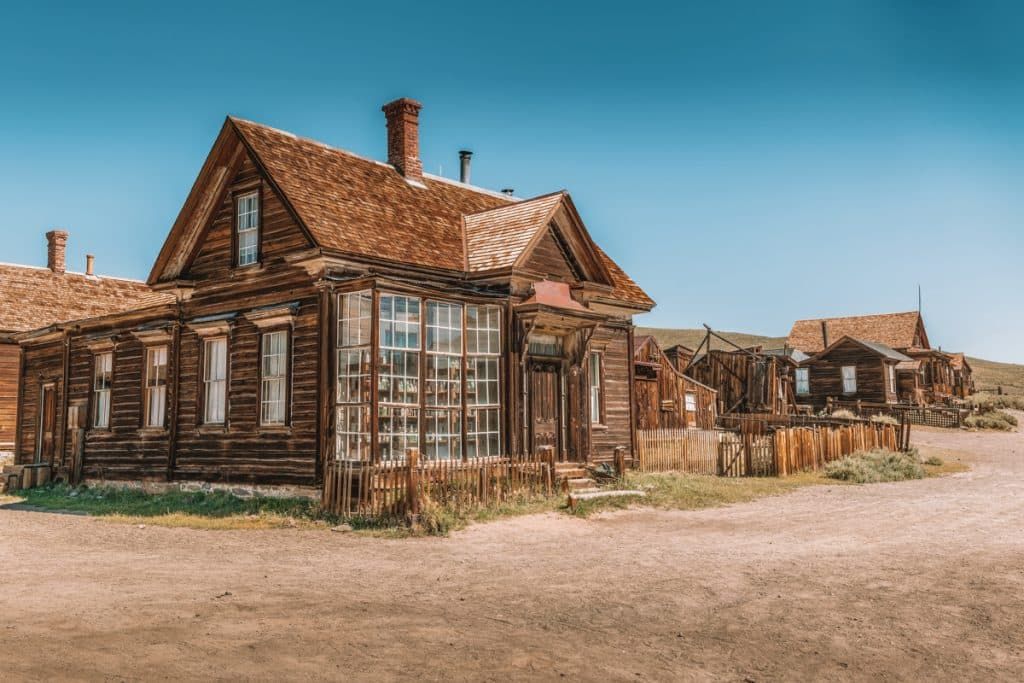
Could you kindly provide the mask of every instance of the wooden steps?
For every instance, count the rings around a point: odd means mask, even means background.
[[[559,488],[565,492],[575,494],[586,492],[594,492],[599,490],[596,482],[587,468],[580,463],[568,462],[560,462],[555,464],[555,479]]]

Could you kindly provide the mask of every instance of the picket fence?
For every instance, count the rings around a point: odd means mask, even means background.
[[[342,517],[363,517],[404,519],[421,513],[425,506],[436,504],[459,510],[471,509],[528,496],[553,495],[555,487],[554,454],[551,450],[529,455],[494,458],[472,458],[460,460],[422,460],[417,449],[408,449],[404,461],[375,463],[352,461],[335,461],[328,463],[325,473],[322,506],[327,510]]]
[[[785,427],[771,428],[762,433],[752,430],[739,431],[723,430],[675,429],[638,430],[637,467],[642,472],[678,471],[686,473],[735,477],[744,476],[782,476],[801,471],[818,469],[828,462],[862,450],[877,448],[904,450],[909,446],[909,427],[866,422],[845,425],[817,425],[805,427]]]

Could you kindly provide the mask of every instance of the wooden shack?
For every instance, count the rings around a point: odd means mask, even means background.
[[[687,375],[717,391],[718,411],[720,415],[743,413],[789,414],[795,410],[796,402],[793,392],[791,370],[792,362],[779,356],[763,353],[760,346],[743,349],[712,349],[697,356],[686,370]]]
[[[412,447],[427,461],[519,455],[550,447],[562,461],[611,462],[618,448],[629,458],[634,448],[632,315],[650,310],[654,303],[592,239],[569,195],[564,191],[525,200],[424,173],[418,151],[418,103],[404,98],[386,105],[388,163],[370,160],[249,121],[227,118],[147,280],[157,298],[131,310],[63,322],[18,335],[23,354],[19,462],[45,458],[65,474],[76,471],[89,478],[317,486],[328,463],[401,461]]]
[[[798,380],[797,399],[821,409],[832,399],[842,401],[862,401],[874,403],[898,403],[897,365],[910,360],[907,356],[882,344],[843,336],[828,347],[800,364],[801,373],[806,372],[806,381],[802,378]]]
[[[975,386],[972,368],[963,352],[949,353],[951,366],[953,373],[953,395],[959,398],[965,399],[975,392]]]
[[[696,427],[709,430],[715,426],[717,416],[716,405],[716,391],[681,373],[652,336],[641,336],[634,339],[634,412],[637,429]]]
[[[973,391],[969,368],[965,375],[958,376],[953,364],[960,364],[952,355],[931,347],[922,316],[917,310],[908,312],[802,320],[795,322],[787,339],[787,345],[812,355],[819,353],[841,337],[848,336],[858,340],[880,344],[907,357],[908,361],[900,362],[897,371],[898,396],[901,402],[917,404],[941,403],[953,396],[965,397]]]

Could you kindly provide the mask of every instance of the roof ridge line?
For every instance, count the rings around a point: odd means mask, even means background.
[[[7,262],[0,262],[0,267],[5,266],[37,270],[50,272],[56,275],[74,275],[89,279],[106,280],[116,280],[135,283],[146,284],[146,280],[110,275],[90,275],[82,272],[66,270],[62,273],[56,273],[46,266],[41,266],[26,264],[22,264]]]

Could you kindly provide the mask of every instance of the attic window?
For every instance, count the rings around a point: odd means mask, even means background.
[[[236,265],[240,267],[254,264],[258,262],[259,242],[259,192],[250,192],[236,197],[236,229],[237,235],[236,242],[237,246]]]

